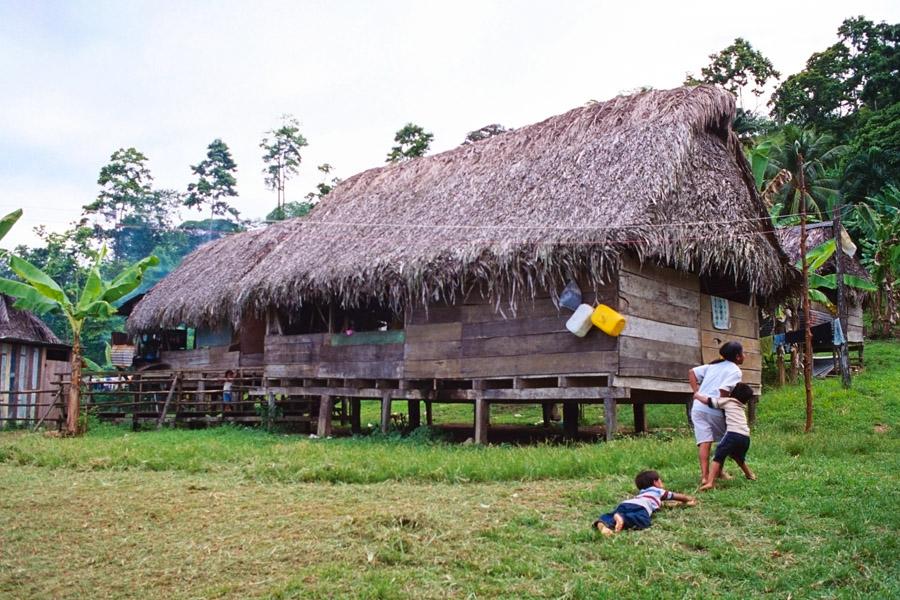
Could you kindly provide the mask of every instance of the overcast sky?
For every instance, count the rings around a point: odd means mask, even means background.
[[[801,70],[810,54],[834,43],[841,20],[859,13],[874,21],[898,22],[900,2],[764,2],[452,1],[243,1],[177,2],[0,0],[0,212],[22,207],[26,214],[5,240],[6,246],[37,241],[30,232],[37,223],[63,230],[97,194],[97,173],[117,148],[134,146],[148,156],[156,187],[184,190],[191,179],[190,166],[203,160],[207,145],[218,136],[228,144],[238,165],[239,198],[232,202],[246,218],[261,218],[274,207],[275,197],[263,184],[260,138],[288,112],[299,119],[308,142],[299,176],[287,184],[287,200],[301,200],[321,178],[315,166],[328,161],[341,178],[383,164],[396,130],[411,120],[435,134],[431,152],[454,148],[470,131],[492,122],[518,128],[593,100],[603,100],[642,86],[669,88],[681,84],[687,71],[698,73],[709,57],[738,37],[746,38],[786,76]],[[198,213],[184,210],[183,218],[197,218]]]

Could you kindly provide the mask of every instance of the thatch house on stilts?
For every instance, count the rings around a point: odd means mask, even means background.
[[[846,331],[841,331],[847,340],[849,349],[857,355],[857,365],[863,366],[864,357],[863,305],[869,293],[846,285],[847,322]],[[831,303],[830,307],[817,302],[811,302],[811,326],[813,330],[814,352],[830,352],[834,350],[832,325],[837,316],[835,312],[837,301],[836,290],[820,289]],[[858,258],[857,249],[847,232],[843,229],[841,237],[842,272],[871,283],[870,276]],[[799,226],[776,228],[776,234],[795,268],[801,259],[800,244],[801,231]],[[779,333],[783,334],[787,345],[797,344],[803,335],[803,320],[800,308],[799,293],[791,302],[791,317]],[[834,225],[832,221],[807,224],[807,252],[835,238]],[[836,258],[833,254],[818,270],[819,275],[830,275],[836,272]],[[819,371],[823,376],[829,372],[827,361],[820,361],[823,365]],[[765,333],[774,331],[773,323],[763,329]]]
[[[30,312],[14,308],[14,299],[0,294],[0,426],[13,422],[33,422],[41,419],[56,418],[49,411],[59,411],[52,407],[53,392],[57,377],[70,372],[69,356],[70,347],[59,340],[46,324]]]
[[[137,305],[128,322],[130,332],[141,333],[180,325],[237,332],[238,364],[244,363],[243,332],[265,326],[261,344],[266,394],[317,400],[320,435],[330,432],[330,412],[335,398],[350,398],[352,426],[359,428],[359,398],[381,397],[385,427],[393,400],[408,400],[411,424],[418,424],[420,402],[468,402],[475,407],[475,440],[487,441],[490,403],[562,403],[566,431],[576,433],[579,404],[604,403],[607,437],[615,432],[616,403],[633,403],[636,430],[646,429],[645,404],[686,402],[688,368],[716,357],[719,345],[730,338],[742,341],[746,350],[745,378],[758,389],[760,384],[757,305],[784,296],[797,278],[776,238],[731,125],[735,110],[733,96],[712,87],[701,87],[648,92],[581,107],[542,122],[432,156],[366,171],[344,181],[308,216],[202,246]],[[585,304],[605,303],[626,317],[625,329],[615,338],[595,328],[580,338],[565,329],[571,312],[558,306],[558,293],[572,280],[580,284]],[[209,361],[229,353],[208,349]]]

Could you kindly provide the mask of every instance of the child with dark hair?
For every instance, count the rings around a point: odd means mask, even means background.
[[[693,392],[701,392],[707,396],[718,397],[722,389],[728,391],[743,379],[740,367],[744,360],[743,348],[739,342],[729,341],[721,346],[719,352],[721,358],[691,369],[688,374],[689,383]],[[721,440],[726,433],[726,422],[722,411],[695,400],[692,405],[691,420],[697,445],[701,476],[701,486],[707,481],[710,468],[710,456],[713,443]],[[723,472],[722,477],[728,477]]]
[[[661,507],[663,501],[672,500],[684,503],[690,507],[697,503],[693,497],[665,490],[664,485],[658,473],[652,470],[647,470],[639,472],[635,479],[635,485],[639,491],[637,496],[622,502],[611,512],[603,514],[593,523],[593,527],[599,530],[603,535],[608,536],[626,529],[645,529],[651,525],[651,517],[654,512]]]
[[[745,411],[746,405],[753,397],[753,391],[747,384],[737,383],[729,394],[726,390],[720,390],[720,398],[709,396],[698,391],[694,393],[694,399],[715,408],[720,408],[725,412],[726,426],[726,433],[717,446],[708,478],[700,488],[701,491],[712,489],[727,457],[732,457],[749,480],[755,480],[756,476],[745,462],[746,455],[750,445],[750,432]]]

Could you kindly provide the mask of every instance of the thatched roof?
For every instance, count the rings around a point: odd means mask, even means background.
[[[138,305],[128,324],[132,331],[182,322],[196,324],[217,317],[239,320],[241,311],[327,299],[351,305],[374,297],[398,309],[406,304],[455,298],[474,280],[494,300],[511,300],[541,285],[556,289],[575,272],[585,272],[599,286],[625,250],[681,269],[728,274],[765,297],[780,296],[796,277],[774,236],[768,215],[755,193],[748,166],[730,126],[735,112],[733,96],[710,86],[663,91],[650,91],[581,107],[542,122],[432,156],[365,171],[341,183],[309,216],[276,226],[278,243],[233,284],[234,266],[212,243],[198,250]],[[247,233],[218,242],[229,257]],[[211,277],[225,277],[212,294],[202,288]]]
[[[179,266],[147,292],[132,310],[127,323],[130,332],[188,324],[194,326],[215,324],[224,320],[223,315],[239,314],[240,308],[236,303],[242,289],[242,280],[262,258],[269,254],[293,227],[294,221],[287,221],[264,228],[228,235],[204,244],[185,257]]]
[[[43,321],[30,312],[14,308],[14,299],[4,295],[0,295],[0,340],[7,342],[29,343],[37,345],[64,345]]]
[[[776,233],[793,266],[801,259],[800,244],[800,226],[776,228]],[[807,253],[808,251],[834,238],[833,221],[814,223],[807,226]],[[858,259],[858,255],[850,256],[845,252],[843,256],[842,265],[844,272],[871,281],[868,272]],[[834,273],[836,266],[835,259],[833,255],[818,271],[824,275]],[[851,300],[856,304],[865,297],[868,293],[847,287]]]

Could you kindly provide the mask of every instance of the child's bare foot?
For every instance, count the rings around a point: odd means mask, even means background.
[[[757,478],[756,474],[751,471],[748,470],[748,471],[745,475],[747,479],[753,481],[757,480]]]
[[[701,487],[700,485],[699,491],[706,491],[714,488],[714,483],[712,482],[708,482],[710,483],[704,483]]]
[[[613,517],[615,522],[615,533],[621,532],[624,527],[624,521],[623,517],[619,514],[615,513]]]
[[[595,521],[594,526],[602,535],[606,536],[610,536],[614,535],[613,530],[608,527],[601,521]]]
[[[733,476],[729,473],[722,471],[719,476],[720,479],[725,480],[732,480]]]

